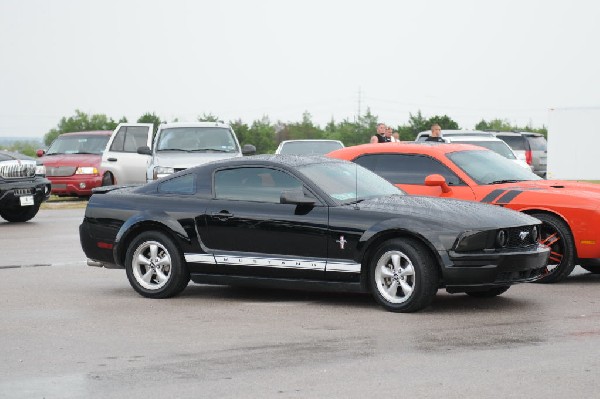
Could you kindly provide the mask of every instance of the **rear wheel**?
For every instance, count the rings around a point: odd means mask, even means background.
[[[500,287],[494,287],[487,290],[479,291],[472,291],[466,292],[466,294],[472,297],[479,298],[489,298],[497,296],[502,294],[507,291],[510,287],[511,286],[502,286]]]
[[[28,221],[34,217],[38,213],[41,203],[37,203],[31,206],[17,207],[2,209],[0,209],[0,216],[4,219],[9,222],[24,222]]]
[[[387,310],[395,312],[414,312],[424,308],[430,304],[436,294],[438,287],[439,273],[435,259],[424,245],[414,239],[404,238],[385,241],[376,251],[370,265],[370,281],[371,291],[376,300]]]
[[[550,248],[550,255],[548,265],[543,273],[543,277],[536,282],[543,283],[551,283],[558,282],[566,278],[572,271],[575,265],[575,257],[574,240],[571,232],[568,226],[563,220],[556,216],[547,214],[532,214],[531,216],[538,218],[542,223],[539,238],[540,243]]]
[[[140,234],[129,245],[126,256],[126,273],[131,286],[142,295],[149,298],[167,298],[179,294],[188,284],[190,277],[187,267],[180,251],[172,240],[162,232],[154,231],[148,231]]]

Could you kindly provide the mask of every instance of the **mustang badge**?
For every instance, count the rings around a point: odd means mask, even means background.
[[[341,235],[339,240],[335,240],[340,244],[340,249],[342,249],[343,250],[345,245],[347,242],[344,237],[345,236]]]

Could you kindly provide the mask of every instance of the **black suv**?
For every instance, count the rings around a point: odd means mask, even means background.
[[[525,161],[531,166],[534,173],[544,178],[546,177],[547,161],[547,142],[544,136],[540,133],[524,132],[495,132],[496,137],[506,142],[513,150],[517,156]]]
[[[45,178],[45,173],[43,165],[37,165],[36,160],[22,154],[5,151],[0,151],[0,217],[10,222],[24,222],[33,218],[37,213],[40,207],[41,203],[49,198],[51,190],[51,182]]]

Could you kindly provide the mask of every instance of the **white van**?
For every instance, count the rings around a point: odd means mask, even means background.
[[[103,185],[120,184],[136,184],[145,183],[168,175],[172,173],[215,160],[237,157],[256,152],[256,148],[249,144],[241,148],[237,138],[230,126],[226,124],[215,122],[175,122],[160,125],[155,136],[153,137],[154,124],[128,123],[119,124],[112,135],[103,154],[101,167],[104,173]]]

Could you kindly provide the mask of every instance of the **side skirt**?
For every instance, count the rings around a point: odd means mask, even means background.
[[[189,276],[194,283],[205,284],[250,286],[254,287],[277,288],[314,291],[341,292],[368,292],[357,282],[338,282],[311,280],[285,279],[273,278],[223,275],[194,273]]]

